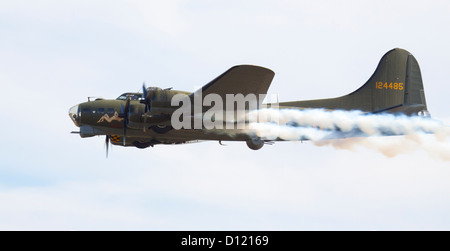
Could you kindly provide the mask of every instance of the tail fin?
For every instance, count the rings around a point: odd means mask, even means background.
[[[376,70],[369,80],[361,87],[357,90],[347,95],[337,98],[316,100],[287,102],[279,103],[280,107],[317,108],[355,110],[360,110],[375,113],[381,112],[396,113],[403,113],[409,115],[428,115],[421,74],[419,66],[417,61],[412,54],[405,50],[396,48],[390,51],[383,56]]]

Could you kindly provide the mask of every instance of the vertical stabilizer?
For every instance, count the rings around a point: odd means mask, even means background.
[[[399,113],[403,113],[408,115],[427,114],[427,109],[421,74],[419,66],[414,56],[407,51],[402,49],[396,48],[385,54],[380,61],[377,68],[374,73],[365,84],[355,91],[342,97],[327,99],[288,102],[280,103],[280,107],[313,108],[337,109],[350,110],[359,110],[376,113],[380,112]]]

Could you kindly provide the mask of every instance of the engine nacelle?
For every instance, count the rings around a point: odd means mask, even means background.
[[[257,150],[261,149],[264,145],[264,141],[262,139],[258,138],[253,138],[246,141],[248,147],[253,150]]]

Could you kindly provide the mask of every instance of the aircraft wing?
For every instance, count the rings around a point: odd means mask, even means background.
[[[239,65],[233,67],[204,86],[192,94],[191,95],[191,99],[195,95],[201,92],[203,97],[209,94],[214,93],[220,95],[224,102],[226,99],[226,94],[243,94],[245,97],[249,94],[255,94],[259,99],[259,94],[266,94],[275,74],[272,70],[258,66],[246,65]],[[263,100],[258,100],[258,103],[261,104]]]

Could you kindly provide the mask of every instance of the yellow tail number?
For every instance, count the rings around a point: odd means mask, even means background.
[[[376,89],[384,89],[389,90],[387,89],[394,90],[403,90],[404,88],[404,84],[402,83],[392,83],[384,82],[376,82]]]

